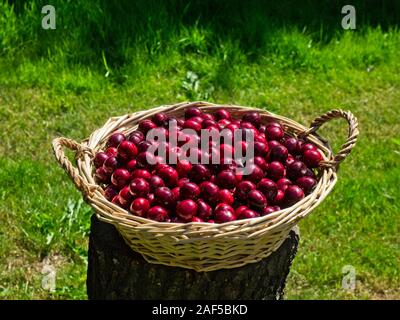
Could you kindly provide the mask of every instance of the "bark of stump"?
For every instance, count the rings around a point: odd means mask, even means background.
[[[141,255],[133,251],[124,241],[113,225],[99,221],[94,214],[91,221],[91,231],[89,241],[87,285],[88,298],[93,300],[102,299],[133,299],[146,300],[157,299],[161,300],[180,299],[230,299],[234,300],[240,299],[274,300],[283,298],[285,282],[297,250],[299,239],[299,233],[297,227],[292,230],[287,238],[278,250],[259,262],[246,265],[238,268],[199,273],[188,269],[152,264],[145,261]]]

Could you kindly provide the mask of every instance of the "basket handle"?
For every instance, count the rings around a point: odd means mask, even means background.
[[[316,132],[323,124],[333,119],[338,118],[343,118],[347,121],[349,126],[348,135],[346,142],[342,145],[339,151],[332,160],[326,161],[321,161],[321,166],[331,168],[338,168],[339,164],[348,156],[355,145],[359,134],[358,125],[358,120],[350,111],[346,111],[338,109],[334,109],[314,119],[310,124],[310,128],[303,132],[300,136],[305,137]]]
[[[66,138],[62,137],[58,137],[52,141],[52,145],[54,154],[57,160],[61,166],[63,168],[74,183],[76,187],[80,190],[85,198],[92,197],[95,191],[102,189],[97,185],[88,183],[80,174],[79,171],[71,162],[66,156],[64,152],[64,147],[76,152],[75,153],[75,158],[77,159],[82,157],[85,153],[90,155],[92,157],[94,152],[89,148],[71,139]]]

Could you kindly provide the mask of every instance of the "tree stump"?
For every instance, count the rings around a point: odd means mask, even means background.
[[[266,258],[257,263],[248,264],[242,267],[231,269],[224,269],[208,272],[198,272],[188,269],[152,264],[145,261],[141,255],[133,251],[124,241],[113,225],[99,221],[94,214],[91,220],[91,231],[89,241],[87,284],[88,299],[135,299],[148,300],[155,299],[164,300],[179,299],[230,299],[235,300],[240,299],[273,300],[283,298],[285,282],[297,250],[299,239],[298,229],[294,228],[279,249]]]

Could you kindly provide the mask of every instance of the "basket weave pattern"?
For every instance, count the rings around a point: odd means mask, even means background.
[[[192,269],[199,271],[210,271],[225,268],[233,268],[256,262],[268,256],[279,247],[286,238],[289,232],[301,219],[305,217],[329,194],[337,180],[336,172],[339,164],[348,155],[355,144],[358,134],[358,121],[349,111],[333,110],[314,120],[309,129],[287,118],[266,111],[248,107],[212,104],[207,102],[192,102],[159,107],[109,119],[104,126],[91,134],[89,138],[79,143],[69,139],[60,137],[53,140],[53,150],[58,161],[71,178],[86,200],[94,208],[98,218],[115,226],[131,248],[142,255],[148,262]],[[102,188],[95,183],[92,159],[95,153],[103,148],[109,136],[117,130],[127,134],[137,129],[138,122],[160,112],[182,117],[185,109],[195,105],[206,111],[212,112],[219,108],[228,108],[234,118],[240,118],[248,110],[259,110],[263,122],[274,121],[280,122],[289,134],[302,137],[312,142],[322,151],[324,160],[321,164],[320,177],[313,192],[291,207],[273,213],[266,216],[220,224],[200,223],[162,223],[135,216],[113,204],[104,197]],[[333,118],[345,118],[349,125],[348,139],[337,155],[333,155],[331,148],[316,132],[322,124]],[[64,147],[75,151],[77,168],[73,166],[64,153]]]

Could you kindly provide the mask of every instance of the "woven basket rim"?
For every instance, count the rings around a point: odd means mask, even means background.
[[[99,142],[98,135],[106,127],[110,124],[110,121],[117,123],[121,122],[126,119],[137,116],[139,112],[113,117],[108,120],[104,125],[96,130],[87,138],[83,140],[83,144],[94,151],[100,150],[110,135],[116,131],[128,133],[136,129],[137,125],[128,128],[118,127],[107,135],[103,135]],[[313,194],[317,192],[317,186],[323,183],[322,179],[319,179],[316,186],[312,192],[300,201],[291,206],[272,213],[268,215],[249,219],[236,220],[230,222],[211,224],[216,227],[223,226],[248,224],[250,220],[252,225],[265,222],[279,217],[289,210],[291,211],[305,203],[309,199],[313,197]],[[256,110],[272,119],[276,119],[280,121],[295,122],[288,118],[271,112],[267,110],[254,107],[247,107],[236,105],[228,105],[224,104],[220,105],[206,102],[188,102],[190,103],[177,104],[185,108],[194,104],[203,110],[205,107],[237,109],[244,110]],[[164,226],[167,224],[171,227],[182,227],[182,225],[191,226],[205,226],[210,227],[211,223],[203,222],[190,222],[186,223],[162,222],[158,222],[145,218],[132,215],[128,210],[118,207],[127,215],[141,224],[145,224],[153,227],[160,226]],[[323,156],[324,160],[330,160],[334,157],[330,144],[322,140],[313,134],[306,138],[317,145],[320,150],[323,151]],[[143,110],[152,112],[146,115],[146,119],[150,117],[154,114],[161,110],[168,114],[173,114],[175,109],[167,110],[177,105],[167,105]],[[332,184],[336,183],[337,177],[336,171],[330,168],[321,169],[332,176]],[[102,198],[102,200],[107,202],[112,207],[117,207],[109,201],[100,193],[96,193],[97,196]],[[305,132],[308,128],[296,122]],[[92,165],[90,165],[89,170],[92,170]],[[83,169],[79,171],[83,174]]]

